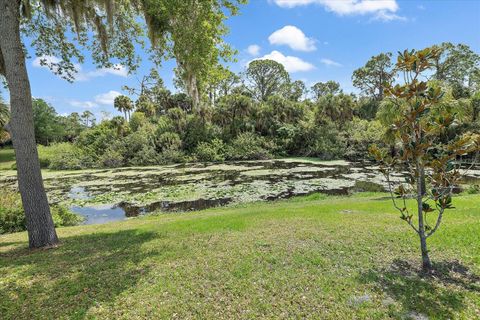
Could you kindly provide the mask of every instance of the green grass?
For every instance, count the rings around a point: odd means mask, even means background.
[[[1,149],[0,147],[0,170],[10,170],[15,162],[15,154],[13,148],[7,148],[9,147]]]
[[[425,315],[432,319],[478,319],[480,314],[480,201],[479,195],[465,195],[455,198],[456,209],[447,213],[441,228],[430,240],[431,256],[438,270],[434,278],[418,274],[418,242],[410,228],[400,220],[383,194],[369,194],[346,198],[314,196],[270,203],[257,203],[230,208],[218,208],[195,213],[156,215],[111,224],[62,228],[57,229],[63,244],[57,249],[31,252],[26,249],[26,233],[0,236],[0,319],[144,319],[148,318],[183,319],[252,319],[256,318],[287,319],[401,319],[414,312]]]

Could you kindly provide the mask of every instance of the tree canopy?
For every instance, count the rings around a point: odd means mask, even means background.
[[[259,101],[266,101],[268,97],[277,94],[286,89],[286,85],[291,81],[288,73],[282,64],[272,60],[255,60],[250,62],[245,74],[252,95]]]
[[[394,74],[393,65],[391,60],[392,54],[390,53],[382,53],[378,55],[371,57],[364,66],[354,71],[352,77],[352,81],[354,86],[360,89],[362,93],[378,101],[382,100],[384,96],[384,86],[392,82]]]

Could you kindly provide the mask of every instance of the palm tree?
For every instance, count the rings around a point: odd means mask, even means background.
[[[125,120],[128,121],[127,112],[130,113],[130,111],[134,109],[132,100],[128,97],[124,95],[119,95],[121,96],[117,96],[114,100],[114,106],[119,112],[123,112],[125,117]]]
[[[123,135],[125,132],[126,124],[126,120],[120,116],[114,116],[110,121],[111,124],[114,129],[116,129],[117,135],[118,136],[123,136]]]
[[[90,123],[90,127],[93,123],[94,120],[95,122],[94,115],[94,114],[88,110],[86,110],[82,113],[81,118],[83,118],[85,122],[85,124],[88,128],[89,126]]]
[[[144,113],[147,117],[150,117],[155,115],[156,111],[156,107],[154,103],[147,96],[143,95],[141,95],[136,102],[136,107],[137,111]]]
[[[124,106],[126,113],[127,111],[128,116],[128,120],[130,120],[131,113],[135,110],[135,106],[131,99],[127,97],[129,102],[125,104],[125,108]]]

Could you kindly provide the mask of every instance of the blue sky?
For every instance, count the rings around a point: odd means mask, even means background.
[[[395,52],[408,48],[421,48],[446,41],[467,44],[476,52],[480,52],[480,0],[455,1],[441,0],[436,1],[354,0],[250,0],[249,4],[241,8],[241,14],[226,21],[231,31],[225,40],[239,51],[237,63],[230,64],[231,69],[236,72],[242,71],[252,59],[265,57],[274,59],[285,65],[292,78],[304,80],[309,86],[319,81],[337,80],[346,92],[356,92],[351,83],[351,72],[361,66],[372,56],[382,52]],[[72,84],[53,75],[48,69],[39,66],[34,57],[27,62],[34,97],[43,98],[52,104],[60,114],[90,110],[100,119],[102,110],[116,115],[112,105],[113,98],[120,93],[123,85],[133,86],[138,83],[137,79],[147,72],[151,66],[145,53],[139,52],[144,60],[136,75],[127,75],[126,70],[96,70],[88,61],[83,66],[77,80]],[[164,63],[160,73],[168,87],[174,91],[172,84],[174,61]]]

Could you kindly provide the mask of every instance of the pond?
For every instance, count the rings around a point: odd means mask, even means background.
[[[157,211],[164,212],[190,211],[231,204],[259,201],[267,201],[320,192],[335,195],[345,195],[352,192],[371,191],[385,191],[385,180],[374,165],[369,163],[338,161],[319,161],[312,159],[284,159],[282,160],[248,161],[221,163],[195,163],[145,167],[71,171],[47,171],[43,173],[48,196],[51,203],[61,203],[68,206],[75,212],[86,218],[84,223],[91,224],[120,220]],[[15,188],[16,184],[15,172],[1,172],[0,177],[0,185]],[[471,171],[468,179],[477,183],[480,181],[480,171]],[[404,180],[401,174],[393,176],[393,180],[399,182]]]

